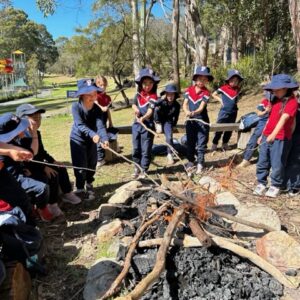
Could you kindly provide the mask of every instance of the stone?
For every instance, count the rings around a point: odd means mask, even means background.
[[[114,237],[121,231],[122,227],[122,223],[120,219],[114,219],[114,220],[110,222],[99,227],[99,228],[97,231],[97,236],[98,242],[106,242],[110,240]]]
[[[125,184],[120,187],[115,191],[114,195],[112,195],[108,201],[108,203],[113,204],[127,204],[133,197],[138,188],[140,188],[142,185],[143,184],[139,181],[134,180]]]
[[[101,204],[98,210],[98,215],[99,219],[103,222],[104,221],[111,220],[115,214],[119,211],[120,207],[120,205],[118,204],[114,204],[104,203],[106,204]]]
[[[88,272],[84,288],[83,295],[84,300],[95,300],[101,298],[108,289],[119,274],[123,268],[115,260],[109,259],[99,259],[93,265]]]
[[[256,249],[258,254],[265,259],[270,263],[275,266],[279,269],[284,272],[290,270],[296,270],[300,269],[300,244],[294,239],[285,232],[283,231],[277,231],[273,232],[270,232],[261,238],[256,241]]]
[[[230,192],[223,192],[216,195],[216,199],[215,200],[218,205],[234,205],[237,210],[238,208],[241,204],[237,198]]]
[[[215,193],[223,191],[223,189],[220,183],[213,178],[209,176],[204,176],[200,178],[199,183],[203,188],[207,190],[211,193],[215,194]]]
[[[237,208],[238,212],[236,216],[237,217],[245,220],[250,221],[257,223],[261,223],[269,226],[273,228],[278,232],[281,228],[281,223],[279,218],[276,212],[271,208],[261,204],[242,204]],[[234,222],[232,225],[233,230],[237,231],[237,236],[240,237],[258,238],[264,235],[265,232],[263,230],[254,228],[241,224]]]

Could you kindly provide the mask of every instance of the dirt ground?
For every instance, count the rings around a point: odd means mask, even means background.
[[[91,203],[83,203],[76,207],[64,204],[62,208],[66,213],[66,223],[55,223],[46,226],[41,223],[41,228],[44,233],[45,241],[45,261],[50,273],[45,277],[41,277],[34,280],[34,288],[31,299],[46,299],[67,300],[81,299],[86,276],[89,268],[97,258],[101,257],[105,251],[102,245],[98,245],[95,238],[95,233],[99,225],[97,218],[97,209],[101,203],[105,203],[117,187],[129,180],[128,173],[124,175],[120,174],[118,182],[113,182],[97,188],[97,200]],[[252,165],[241,170],[234,169],[234,165],[241,159],[242,151],[234,149],[226,152],[221,151],[214,155],[208,152],[206,158],[208,169],[204,172],[210,176],[214,177],[227,185],[229,190],[234,193],[241,202],[248,203],[258,202],[268,205],[279,214],[283,227],[300,242],[300,198],[289,198],[285,193],[274,200],[263,197],[257,197],[252,194],[255,183],[255,166],[256,158],[252,160]],[[179,162],[171,167],[165,167],[165,158],[155,158],[150,173],[155,177],[157,173],[163,172],[175,179],[175,172],[183,172],[183,168]],[[240,103],[239,116],[254,110],[262,97],[262,94],[245,96]],[[209,111],[211,122],[215,122],[219,108],[219,103],[214,102],[209,104]],[[118,161],[114,164],[103,166],[103,175],[108,177],[110,168],[116,169],[125,163]],[[120,136],[120,144],[128,142],[130,136]],[[231,141],[233,149],[236,142],[236,134],[233,134]],[[234,163],[229,171],[228,165],[234,156]],[[182,116],[180,123],[183,121]]]

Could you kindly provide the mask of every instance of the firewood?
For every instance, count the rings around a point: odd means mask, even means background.
[[[295,289],[299,286],[299,282],[295,282],[295,280],[292,280],[283,274],[282,275],[281,271],[261,257],[251,251],[233,243],[227,239],[221,238],[223,237],[213,236],[212,239],[215,244],[221,248],[226,249],[240,256],[248,259],[253,263],[263,270],[268,273],[272,276],[283,285],[286,287],[290,288]]]
[[[154,282],[154,281],[158,279],[161,273],[165,267],[166,255],[168,250],[174,233],[176,229],[178,224],[185,213],[185,209],[181,206],[174,214],[170,222],[167,227],[163,237],[163,242],[160,247],[157,254],[156,258],[156,262],[152,271],[143,279],[139,283],[134,289],[134,290],[129,293],[127,297],[129,296],[128,300],[129,299],[135,300],[140,298],[144,293]]]
[[[195,236],[200,242],[204,247],[210,247],[212,243],[211,239],[204,231],[200,226],[196,218],[190,216],[189,221],[189,226],[192,232]]]
[[[146,229],[160,218],[161,212],[162,214],[164,210],[160,210],[155,216],[151,218],[147,221],[142,224],[137,231],[130,245],[127,253],[125,259],[122,271],[121,272],[115,280],[107,291],[100,299],[103,300],[113,296],[114,295],[120,290],[122,281],[123,281],[127,274],[130,268],[131,264],[131,260],[139,241],[139,240]]]

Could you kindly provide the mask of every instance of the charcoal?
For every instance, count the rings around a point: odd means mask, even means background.
[[[218,210],[218,211],[226,213],[230,215],[235,216],[238,212],[234,205],[225,204],[223,205],[217,205],[213,207],[214,210]]]
[[[138,254],[133,257],[132,266],[133,269],[140,275],[145,275],[151,271],[153,269],[156,259],[157,250],[153,249],[151,249],[144,254]]]
[[[126,236],[133,236],[135,233],[136,232],[135,227],[133,229],[133,227],[126,224],[125,225],[123,228],[121,235]]]
[[[134,207],[128,207],[124,206],[117,210],[115,214],[114,213],[114,218],[118,218],[124,220],[129,220],[135,218],[139,215],[138,209]]]

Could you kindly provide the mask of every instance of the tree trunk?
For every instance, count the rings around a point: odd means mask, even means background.
[[[234,65],[237,63],[238,59],[238,30],[237,26],[233,25],[232,26],[232,39],[231,60],[231,64]]]
[[[188,45],[189,37],[189,29],[188,10],[187,5],[185,5],[184,27],[184,38],[186,42],[186,43],[183,43],[184,49],[184,66],[185,78],[191,76],[192,76],[191,71],[192,58],[191,51]]]
[[[130,0],[132,15],[132,45],[133,61],[133,65],[134,75],[137,76],[139,72],[140,66],[140,46],[139,31],[138,12],[138,0]]]
[[[206,35],[205,34],[203,26],[202,27],[199,11],[197,5],[196,0],[185,0],[186,2],[187,9],[190,26],[189,25],[193,37],[196,51],[196,55],[195,60],[196,65],[200,65],[205,66],[207,65],[208,49],[208,40]]]
[[[178,89],[179,92],[180,90],[180,84],[179,65],[178,46],[178,42],[179,22],[179,0],[173,0],[173,9],[172,22],[173,26],[172,31],[172,56],[173,76],[173,80]]]
[[[226,68],[228,60],[227,56],[228,50],[228,43],[229,37],[228,28],[225,26],[223,26],[221,30],[219,46],[219,54],[220,58],[222,58],[223,62],[223,64]]]
[[[296,50],[297,68],[299,75],[300,73],[300,0],[289,0],[289,10],[290,12],[292,29],[295,43]]]
[[[145,67],[146,65],[146,0],[142,0],[141,2],[140,19],[140,29],[139,27],[140,33],[140,61],[141,67]]]

